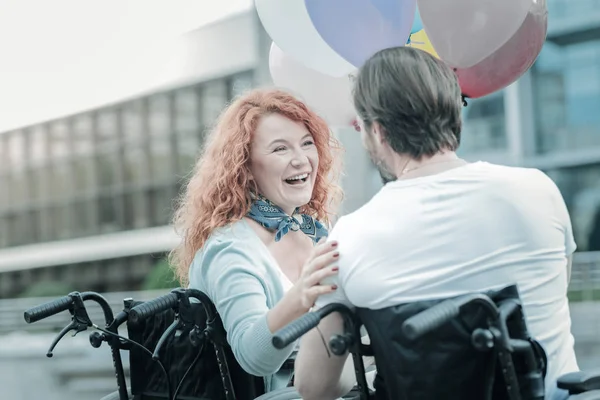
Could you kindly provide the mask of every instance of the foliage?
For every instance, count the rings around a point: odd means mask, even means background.
[[[148,275],[142,284],[141,290],[154,290],[175,288],[180,286],[180,285],[176,278],[173,270],[165,258],[157,263]]]

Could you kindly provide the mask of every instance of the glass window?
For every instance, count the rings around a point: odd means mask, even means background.
[[[26,164],[26,142],[24,132],[20,131],[14,131],[7,134],[8,154],[8,158],[10,161],[10,165],[12,170],[21,170],[25,168]]]
[[[47,128],[43,125],[37,125],[32,127],[30,131],[30,162],[29,160],[30,165],[35,166],[43,165],[47,162],[49,152],[48,143]]]
[[[177,133],[182,133],[195,132],[200,128],[198,114],[199,108],[196,89],[192,88],[187,88],[176,91],[174,95],[175,107],[174,125]]]
[[[171,134],[170,129],[170,107],[168,94],[158,94],[149,98],[149,128],[151,136],[168,136]]]
[[[49,227],[52,237],[52,239],[57,240],[66,239],[70,238],[70,222],[72,215],[71,205],[68,203],[60,204],[53,207],[48,210],[50,218],[49,221]]]
[[[103,150],[109,151],[118,147],[119,143],[118,127],[117,114],[115,108],[108,108],[99,111],[97,115],[97,128],[98,146]]]
[[[95,218],[94,214],[95,210],[95,201],[87,199],[80,200],[73,203],[72,208],[73,217],[71,221],[72,225],[71,229],[74,237],[83,236],[96,233],[94,224]]]
[[[84,157],[76,159],[72,163],[74,192],[79,194],[92,192],[96,187],[96,180],[95,171],[94,158],[90,157]]]
[[[172,199],[170,187],[161,187],[148,190],[146,195],[149,203],[150,222],[152,226],[158,226],[167,225],[170,221],[172,213]]]
[[[197,157],[199,153],[201,144],[199,139],[199,135],[193,134],[188,135],[182,135],[178,137],[177,148],[177,176],[180,177],[188,175],[192,170],[196,162]]]
[[[153,182],[163,182],[167,180],[175,179],[175,172],[173,169],[175,161],[172,149],[172,142],[170,137],[153,137],[150,144],[150,159]]]
[[[64,162],[52,165],[49,169],[50,175],[50,179],[47,186],[50,197],[56,199],[69,199],[72,194],[72,177],[70,163]]]
[[[102,233],[118,231],[119,229],[117,218],[118,212],[116,202],[112,195],[104,195],[99,198],[98,209],[98,220],[100,227]]]
[[[21,170],[22,171],[15,171],[10,175],[8,189],[8,194],[9,202],[11,209],[22,207],[24,203],[28,203],[29,199],[27,187],[27,175],[25,171]]]
[[[545,44],[541,54],[532,71],[534,90],[534,104],[536,104],[536,118],[538,151],[542,153],[546,152],[586,148],[593,146],[600,146],[600,114],[596,111],[600,109],[600,39],[566,46],[559,46],[549,42]]]
[[[73,123],[73,129],[72,136],[74,152],[77,157],[81,156],[88,157],[93,154],[95,146],[94,141],[93,127],[94,123],[93,119],[93,115],[89,113],[85,113],[74,118]]]
[[[552,178],[560,189],[570,212],[575,238],[578,246],[578,251],[600,251],[600,165],[591,165],[582,167],[557,169],[547,171],[548,175]]]
[[[132,141],[137,142],[142,140],[146,137],[144,131],[145,127],[144,120],[147,116],[145,113],[144,100],[138,99],[129,102],[123,105],[122,109],[123,129],[123,135],[126,142]]]
[[[148,153],[147,148],[144,143],[130,143],[125,152],[125,182],[129,184],[142,184],[151,181],[149,167]]]
[[[6,210],[8,209],[9,205],[9,198],[10,178],[6,175],[0,174],[0,215]]]
[[[131,191],[124,194],[124,229],[138,229],[148,227],[150,224],[150,220],[148,217],[148,205],[144,196],[144,192],[140,191]]]
[[[494,150],[501,150],[507,148],[507,142],[505,121],[504,98],[503,92],[498,92],[480,99],[468,99],[468,106],[463,109],[463,127],[461,137],[461,145],[460,149],[463,153]]]
[[[28,180],[29,184],[29,196],[31,200],[35,201],[39,201],[45,199],[46,190],[46,186],[44,170],[46,168],[38,167],[33,167],[27,171]]]
[[[202,85],[200,90],[201,98],[201,102],[200,115],[201,121],[204,126],[211,126],[216,120],[222,111],[228,100],[227,85],[225,80],[216,80]]]
[[[105,188],[116,186],[121,184],[122,182],[120,174],[120,165],[119,154],[116,152],[103,152],[98,154],[98,162],[97,166],[98,182],[100,187]]]
[[[70,155],[71,139],[69,133],[69,127],[67,121],[63,119],[52,123],[49,126],[49,135],[50,149],[53,160],[61,159],[66,157]]]

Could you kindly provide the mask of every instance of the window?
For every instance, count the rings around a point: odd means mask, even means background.
[[[150,190],[146,193],[149,202],[150,222],[152,226],[160,226],[169,224],[172,213],[172,203],[173,199],[171,196],[171,192],[170,187],[159,187]]]
[[[138,143],[145,139],[146,133],[144,130],[145,126],[144,120],[147,116],[145,112],[144,102],[143,98],[138,100],[131,101],[123,105],[122,110],[123,131],[124,141],[127,142],[133,142]]]
[[[96,209],[95,201],[88,199],[82,199],[84,200],[75,201],[72,205],[72,213],[73,217],[71,221],[71,230],[74,236],[84,236],[95,233],[95,215]]]
[[[51,166],[48,170],[50,177],[47,185],[48,193],[52,199],[69,199],[72,195],[72,170],[69,162],[62,162]]]
[[[228,100],[228,97],[226,81],[222,80],[216,80],[202,85],[200,93],[201,95],[201,101],[200,116],[202,123],[206,126],[211,126],[216,120],[221,113]]]
[[[93,126],[94,125],[93,116],[90,112],[74,117],[72,137],[75,157],[89,157],[94,151],[95,145],[94,141]]]
[[[168,95],[164,94],[153,95],[149,100],[149,128],[151,136],[160,136],[164,137],[170,135],[170,107]]]
[[[600,145],[600,79],[600,39],[561,47],[550,42],[546,43],[532,71],[534,90],[534,103],[536,107],[536,116],[538,152],[542,153],[572,149],[581,149]]]
[[[463,152],[471,152],[495,150],[502,150],[507,148],[507,142],[505,122],[504,100],[504,96],[503,92],[498,92],[480,99],[474,99],[468,100],[468,106],[464,108],[463,115],[463,126],[460,151]]]
[[[124,229],[138,229],[148,227],[150,223],[150,219],[148,217],[148,205],[144,197],[144,193],[140,191],[131,191],[124,194]]]
[[[48,139],[47,128],[43,125],[38,125],[30,128],[30,138],[29,142],[30,146],[30,152],[29,165],[33,167],[43,165],[47,162],[49,154]]]
[[[71,164],[73,173],[73,189],[76,194],[84,194],[93,192],[96,187],[95,166],[93,157],[83,157],[75,159]]]
[[[9,162],[10,167],[14,172],[15,170],[19,171],[24,169],[26,165],[26,142],[24,132],[20,131],[14,131],[7,134],[7,154]]]
[[[125,170],[125,182],[129,184],[143,184],[152,180],[149,169],[149,155],[145,143],[130,143],[124,154]]]
[[[600,232],[600,165],[592,165],[588,166],[573,168],[564,168],[547,171],[548,175],[552,178],[560,189],[562,194],[569,209],[573,227],[576,242],[578,246],[578,251],[596,251],[600,250],[599,236]]]
[[[101,151],[114,151],[119,145],[118,123],[116,109],[114,108],[100,110],[97,114],[97,136],[98,146]]]
[[[97,165],[98,182],[100,188],[110,188],[118,185],[122,183],[120,171],[120,159],[116,149],[114,152],[103,152],[98,154],[97,157],[98,164]]]
[[[49,135],[50,149],[53,161],[64,159],[70,155],[71,141],[67,120],[60,120],[49,124]]]

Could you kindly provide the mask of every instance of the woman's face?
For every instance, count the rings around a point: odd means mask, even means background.
[[[270,114],[261,118],[254,133],[250,153],[250,172],[258,187],[259,193],[280,207],[287,213],[291,215],[295,208],[305,205],[311,200],[319,162],[318,152],[311,134],[302,123],[295,122],[279,114]]]

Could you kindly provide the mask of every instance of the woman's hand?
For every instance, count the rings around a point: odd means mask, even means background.
[[[296,295],[302,310],[307,311],[314,306],[316,299],[320,296],[335,291],[338,287],[334,285],[322,285],[319,283],[329,276],[335,275],[338,271],[337,261],[339,257],[339,253],[336,241],[324,241],[314,247],[310,256],[304,265],[298,280],[291,290]]]

